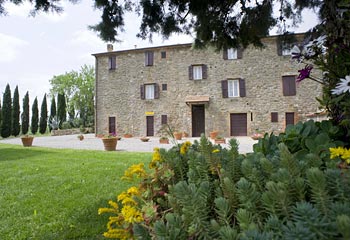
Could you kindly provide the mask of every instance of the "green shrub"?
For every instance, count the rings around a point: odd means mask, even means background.
[[[110,208],[101,208],[98,213],[108,213],[112,215],[105,236],[111,238],[128,238],[132,236],[139,239],[336,239],[347,238],[350,234],[350,178],[347,167],[350,160],[350,151],[343,147],[335,148],[346,144],[336,140],[339,133],[336,127],[326,122],[320,123],[308,122],[287,128],[286,133],[277,136],[267,135],[254,146],[254,153],[239,155],[237,141],[230,140],[230,150],[214,145],[204,137],[192,145],[188,141],[169,150],[155,149],[152,160],[149,165],[150,170],[146,171],[142,165],[133,165],[125,174],[125,179],[131,179],[136,174],[141,180],[139,186],[131,188],[119,195],[116,201],[110,201]],[[333,149],[331,157],[329,148]],[[337,154],[337,148],[342,154]]]
[[[62,123],[61,128],[62,129],[71,129],[72,127],[70,123],[71,122],[66,121]]]

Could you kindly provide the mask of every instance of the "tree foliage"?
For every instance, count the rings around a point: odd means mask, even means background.
[[[66,99],[67,107],[68,112],[71,119],[78,115],[82,121],[84,126],[89,126],[93,125],[94,113],[94,84],[95,76],[94,67],[85,65],[81,67],[80,72],[72,71],[59,76],[55,76],[49,81],[52,87],[50,91],[52,95],[59,94],[64,94]]]
[[[11,96],[11,92],[9,84],[7,84],[3,96],[2,113],[2,117],[1,136],[4,138],[6,138],[10,136],[11,134],[11,129],[12,123],[11,125],[12,109]]]
[[[13,97],[12,112],[12,135],[14,136],[18,136],[20,132],[20,110],[19,97],[18,86],[16,86]]]
[[[38,130],[38,105],[37,96],[34,100],[32,107],[32,111],[31,126],[31,132],[32,134],[36,134]]]
[[[41,107],[40,115],[39,126],[39,131],[42,135],[43,134],[46,132],[47,126],[48,117],[47,110],[47,102],[46,93],[43,98],[42,104]]]
[[[27,134],[29,129],[29,110],[29,95],[28,91],[27,91],[23,99],[23,111],[21,115],[22,125],[22,134]]]
[[[182,1],[174,0],[131,0],[115,1],[95,0],[94,7],[102,11],[101,21],[90,28],[98,33],[101,38],[105,41],[118,41],[118,35],[124,30],[125,22],[125,13],[130,12],[136,13],[142,17],[140,25],[140,31],[137,36],[143,39],[150,38],[151,40],[154,33],[160,34],[166,39],[173,34],[181,33],[195,36],[195,43],[199,45],[211,43],[220,48],[224,46],[234,46],[238,44],[245,46],[252,44],[261,46],[260,38],[268,35],[270,29],[276,26],[283,26],[286,20],[291,20],[294,25],[298,24],[301,20],[301,11],[306,8],[313,8],[320,7],[326,1],[314,0],[298,1],[300,0],[260,0],[256,1],[242,0],[186,0]],[[33,1],[34,8],[31,12],[34,16],[38,11],[49,12],[62,12],[63,8],[59,5],[60,1],[38,0]],[[4,2],[0,2],[0,15],[5,13]],[[9,0],[18,5],[26,0]],[[274,13],[274,9],[279,9],[279,14]],[[71,2],[78,2],[75,0],[71,0]]]
[[[66,109],[66,104],[65,95],[59,93],[57,96],[57,116],[60,123],[59,127],[61,128],[62,124],[62,123],[66,121],[66,116],[67,112]]]

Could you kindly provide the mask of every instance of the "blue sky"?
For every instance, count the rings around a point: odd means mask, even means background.
[[[30,100],[31,104],[36,96],[40,104],[44,94],[49,92],[50,86],[49,81],[53,76],[63,74],[72,70],[78,71],[83,64],[94,65],[95,58],[90,54],[102,52],[105,52],[107,43],[99,39],[96,33],[88,30],[88,26],[98,23],[100,19],[100,11],[93,9],[93,1],[89,0],[74,5],[67,2],[62,3],[64,11],[61,15],[40,13],[35,17],[27,17],[32,7],[28,3],[18,6],[8,3],[4,4],[9,15],[0,17],[0,97],[1,101],[6,84],[10,83],[12,94],[17,84],[18,85],[20,94],[20,104],[26,91],[29,91]],[[144,41],[135,37],[138,31],[139,21],[136,15],[127,14],[126,20],[125,32],[120,35],[121,43],[114,43],[114,50],[130,49],[137,45],[137,47],[144,47],[193,42],[191,36],[181,36],[175,35],[165,42],[159,37],[155,37],[152,44],[147,40]],[[316,17],[310,13],[306,13],[304,22],[295,32],[303,32],[316,23]]]

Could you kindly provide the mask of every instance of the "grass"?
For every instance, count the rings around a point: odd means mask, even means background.
[[[38,147],[26,148],[19,146],[0,143],[0,239],[4,240],[29,239],[102,239],[102,234],[105,230],[108,217],[97,215],[98,208],[108,206],[108,199],[115,199],[116,195],[127,188],[131,184],[119,179],[130,165],[142,162],[146,165],[151,158],[151,153],[113,152],[42,148]]]

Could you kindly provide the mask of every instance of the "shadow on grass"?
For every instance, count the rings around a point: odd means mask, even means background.
[[[50,152],[50,150],[47,150],[37,149],[34,147],[19,147],[15,146],[17,147],[1,147],[0,150],[0,161],[6,161],[21,160],[34,157],[39,155],[46,154]]]
[[[53,240],[66,240],[70,239],[89,240],[103,240],[107,239],[103,237],[103,233],[107,230],[106,226],[109,218],[108,214],[98,215],[98,209],[101,207],[108,207],[108,201],[114,197],[112,197],[107,199],[103,199],[88,206],[82,211],[78,212],[72,212],[68,223],[56,232],[50,231],[41,233],[40,239]]]

